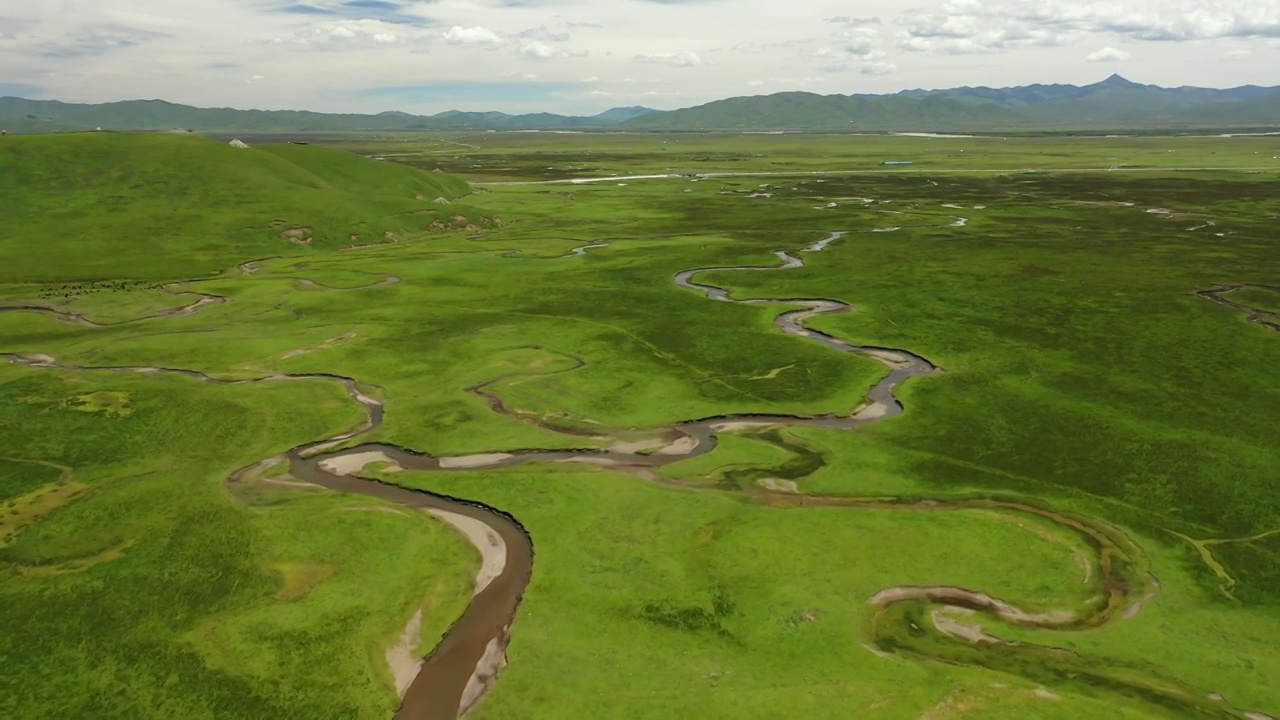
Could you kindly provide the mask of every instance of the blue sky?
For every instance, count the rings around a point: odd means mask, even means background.
[[[1280,0],[901,0],[570,0],[62,0],[6,4],[0,11],[0,93],[87,102],[156,97],[196,105],[355,112],[403,111],[429,113],[451,109],[592,113],[616,106],[640,104],[667,109],[730,96],[796,90],[825,93],[892,92],[906,88],[1095,81],[1117,72],[1139,82],[1217,86],[1280,83]]]

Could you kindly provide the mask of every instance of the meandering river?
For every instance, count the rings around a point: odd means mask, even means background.
[[[408,683],[396,720],[456,720],[482,699],[504,665],[513,624],[534,567],[534,543],[517,519],[496,508],[360,476],[370,462],[388,462],[413,471],[493,470],[528,463],[584,463],[606,466],[653,481],[662,481],[652,470],[714,450],[719,433],[777,426],[811,426],[849,430],[896,416],[905,410],[894,391],[905,381],[939,371],[928,359],[904,349],[858,345],[805,325],[819,315],[854,311],[850,304],[827,298],[736,299],[728,289],[697,279],[708,272],[778,272],[805,266],[803,255],[824,251],[850,233],[838,231],[798,252],[779,250],[776,265],[691,268],[675,275],[675,284],[717,302],[783,308],[774,323],[781,332],[823,345],[833,351],[865,356],[885,365],[888,373],[867,392],[865,400],[845,413],[806,417],[783,415],[729,415],[678,422],[666,428],[668,446],[631,451],[617,443],[609,450],[554,451],[519,449],[467,457],[441,458],[381,443],[348,445],[376,429],[383,420],[383,404],[363,391],[356,378],[322,374],[280,374],[245,380],[222,380],[194,370],[150,367],[90,367],[65,363],[45,355],[0,354],[11,363],[63,370],[177,374],[214,384],[245,384],[325,378],[342,384],[348,395],[366,409],[366,418],[355,427],[236,471],[227,482],[242,483],[271,465],[287,462],[293,480],[339,492],[370,496],[431,513],[463,532],[484,557],[472,602]],[[1005,622],[1032,627],[1067,629],[1093,627],[1137,613],[1159,588],[1139,547],[1123,531],[1098,521],[998,498],[918,500],[868,499],[814,496],[763,488],[745,491],[756,501],[782,507],[829,507],[938,512],[983,508],[1019,513],[1055,523],[1065,532],[1079,536],[1093,552],[1087,577],[1099,589],[1096,599],[1083,607],[1033,612],[982,592],[950,587],[888,587],[869,599],[868,645],[876,652],[908,652],[928,659],[930,651],[900,647],[894,640],[895,607],[915,604],[977,612]],[[934,628],[949,640],[984,647],[986,653],[1012,653],[1025,646],[1001,641],[934,610]],[[1162,704],[1172,704],[1203,717],[1239,718],[1246,715],[1228,704],[1191,700],[1178,690],[1162,691],[1143,685],[1140,690]],[[190,313],[227,298],[165,288],[198,298],[191,305],[140,319]],[[80,325],[97,326],[80,315],[35,307],[11,309],[46,313]],[[495,412],[508,412],[499,398],[484,393],[485,383],[471,390],[487,398]],[[245,274],[258,270],[259,260],[239,266]],[[595,244],[573,250],[571,257],[605,245]],[[390,277],[370,289],[399,281]]]

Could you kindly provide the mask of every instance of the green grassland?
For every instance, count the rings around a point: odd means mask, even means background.
[[[174,280],[205,275],[255,256],[300,254],[303,242],[322,249],[385,241],[387,234],[422,229],[450,213],[432,202],[440,197],[451,199],[465,193],[465,185],[447,177],[414,173],[402,167],[381,168],[341,153],[313,147],[281,145],[248,152],[188,135],[127,135],[90,133],[57,137],[13,137],[0,144],[0,215],[6,219],[0,259],[10,280],[49,281],[100,280]],[[283,234],[301,227],[292,237]]]
[[[6,640],[0,653],[6,668],[0,710],[3,717],[382,717],[394,710],[384,666],[369,662],[402,630],[403,615],[429,595],[443,600],[431,629],[438,638],[466,595],[472,558],[466,544],[424,518],[354,511],[373,504],[367,501],[262,486],[232,497],[222,483],[228,471],[355,421],[356,414],[336,388],[323,382],[218,388],[187,379],[100,373],[58,375],[0,365],[0,391],[6,411],[0,421],[9,448],[25,456],[0,463],[6,498],[0,544],[0,625]],[[89,395],[128,393],[131,414],[85,413],[66,402]]]
[[[1271,314],[1280,314],[1280,292],[1263,288],[1245,288],[1230,294],[1232,300]]]
[[[0,313],[0,352],[46,354],[75,365],[188,367],[222,378],[257,378],[283,372],[344,374],[387,403],[387,421],[369,437],[441,456],[531,448],[596,448],[682,420],[736,413],[850,413],[885,368],[776,331],[777,308],[714,303],[671,283],[676,272],[700,266],[777,265],[774,250],[799,250],[838,230],[852,231],[797,269],[777,273],[713,272],[700,276],[743,297],[840,298],[858,312],[816,318],[812,326],[859,343],[912,349],[945,369],[900,388],[906,415],[851,432],[797,427],[725,436],[716,451],[663,469],[673,488],[578,466],[384,476],[392,481],[483,502],[513,514],[532,533],[538,556],[502,676],[475,718],[814,717],[1180,717],[1130,692],[1064,674],[1062,661],[1024,652],[999,668],[879,655],[864,647],[869,597],[889,585],[969,586],[1035,609],[1086,602],[1079,561],[1091,548],[1051,523],[1007,511],[770,507],[740,492],[775,477],[814,495],[915,500],[1002,497],[1104,520],[1135,536],[1162,587],[1136,617],[1068,633],[984,624],[996,636],[1077,651],[1079,663],[1275,714],[1280,706],[1272,679],[1280,675],[1280,495],[1278,334],[1194,293],[1228,283],[1278,284],[1277,218],[1272,140],[1236,138],[1045,140],[757,136],[493,135],[402,142],[343,138],[343,146],[398,158],[378,162],[311,145],[232,149],[181,136],[73,136],[0,141],[0,189],[27,187],[2,205],[0,305],[48,304],[54,288],[91,280],[138,284],[62,298],[60,305],[107,327],[82,327],[43,313]],[[4,623],[4,717],[387,717],[397,704],[382,654],[416,608],[425,607],[424,653],[464,607],[476,561],[461,539],[427,517],[356,511],[376,502],[258,482],[227,487],[232,470],[357,424],[359,410],[329,381],[216,386],[181,377],[0,366],[1,494],[0,623]],[[436,166],[480,180],[539,180],[646,172],[875,170],[877,158],[920,157],[912,171],[838,176],[638,180],[586,185],[491,185],[449,207],[430,201],[467,191]],[[189,315],[138,319],[189,302],[182,289],[228,298]],[[316,228],[312,245],[289,243],[269,222]],[[356,226],[394,233],[373,247],[349,247]],[[172,213],[161,199],[176,188],[191,208],[239,208]],[[1008,168],[1102,171],[1021,174]],[[1152,170],[1106,172],[1130,162]]]
[[[917,717],[959,686],[975,683],[992,703],[1028,696],[1035,686],[1014,681],[1005,689],[989,687],[1000,681],[969,670],[879,658],[861,645],[858,619],[867,598],[886,585],[943,582],[984,587],[1032,602],[1058,602],[1085,590],[1069,552],[1018,528],[974,513],[945,514],[852,512],[838,509],[780,510],[740,503],[731,496],[660,488],[610,474],[546,472],[487,477],[452,475],[423,479],[434,490],[480,497],[515,508],[538,543],[538,562],[501,688],[475,712],[477,718],[668,717],[686,714],[722,718],[747,718],[791,711],[818,718],[846,717],[851,709],[882,717]],[[903,555],[903,545],[933,549]],[[1072,707],[1086,706],[1087,698],[1072,698]]]
[[[439,168],[477,180],[550,180],[652,173],[790,173],[821,172],[914,175],[940,172],[989,174],[994,171],[1020,172],[1048,168],[1071,171],[1149,172],[1161,168],[1241,168],[1247,170],[1280,169],[1275,139],[1251,137],[1061,137],[1057,138],[973,137],[950,138],[894,136],[708,133],[562,135],[550,133],[458,133],[434,138],[408,134],[383,134],[337,139],[336,144],[360,153],[381,156],[428,170]],[[883,167],[884,161],[911,161],[912,166]]]

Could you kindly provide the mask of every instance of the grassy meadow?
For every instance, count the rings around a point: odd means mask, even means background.
[[[495,133],[482,135],[337,137],[338,147],[254,144],[248,151],[181,135],[85,135],[0,139],[0,353],[42,354],[83,367],[154,366],[197,370],[225,380],[317,372],[349,376],[386,403],[386,422],[367,437],[440,456],[540,448],[599,448],[689,419],[741,413],[849,414],[886,370],[880,364],[779,333],[772,321],[782,308],[714,303],[671,282],[686,268],[778,264],[774,251],[804,249],[836,230],[850,233],[783,273],[716,271],[698,276],[743,298],[837,298],[858,312],[815,318],[813,327],[861,344],[910,349],[944,368],[899,389],[907,414],[851,432],[790,427],[722,436],[716,451],[660,470],[673,487],[579,464],[384,476],[390,481],[487,503],[518,518],[538,551],[504,672],[474,718],[915,718],[1242,717],[1243,710],[1280,714],[1280,493],[1280,333],[1194,293],[1217,285],[1280,285],[1280,170],[1271,138],[1011,138]],[[383,654],[416,609],[425,610],[419,650],[424,655],[464,608],[478,561],[464,539],[433,519],[360,498],[283,486],[284,474],[228,487],[232,471],[359,424],[361,411],[331,380],[221,386],[175,376],[0,366],[0,617],[1,717],[389,717],[398,703]],[[799,494],[919,501],[998,497],[1099,519],[1135,538],[1161,587],[1136,616],[1082,631],[1029,630],[981,617],[986,633],[1035,646],[974,650],[959,641],[935,650],[950,663],[868,647],[869,598],[891,585],[960,585],[1036,610],[1083,606],[1094,592],[1086,568],[1096,549],[1058,525],[1015,511],[776,506],[743,493],[769,478],[794,482]],[[837,172],[850,174],[632,180],[576,185],[481,184],[669,172]],[[1170,687],[1195,701],[1171,709],[1133,689]],[[1271,290],[1251,288],[1230,297],[1263,310],[1280,306]],[[195,301],[183,291],[227,298],[186,315],[159,315]],[[83,327],[30,306],[74,312],[103,327]],[[916,159],[908,170],[883,171],[881,159]],[[1091,682],[1081,667],[1132,682]]]

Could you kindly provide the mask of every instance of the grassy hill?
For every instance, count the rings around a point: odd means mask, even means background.
[[[333,248],[387,241],[387,235],[424,230],[437,220],[468,213],[466,209],[435,204],[437,198],[455,199],[470,192],[462,180],[317,146],[281,145],[239,149],[194,135],[87,133],[0,137],[0,262],[9,278],[26,280],[153,279],[205,275],[257,256],[301,254],[316,248]]]

